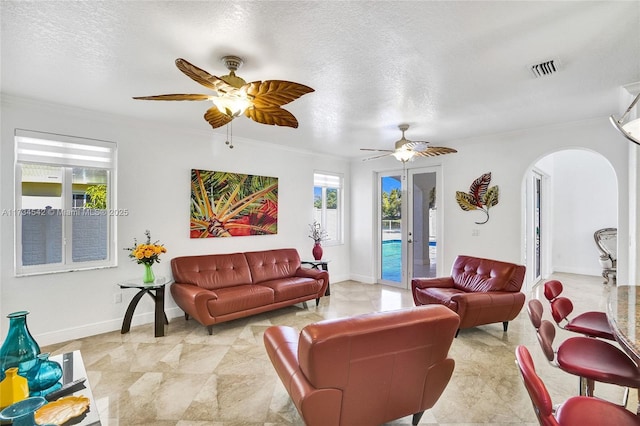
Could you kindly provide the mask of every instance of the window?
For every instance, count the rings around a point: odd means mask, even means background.
[[[115,217],[129,213],[113,209],[114,176],[116,169],[116,143],[60,135],[20,130],[16,130],[15,139],[16,161],[15,165],[16,187],[15,209],[10,212],[2,211],[3,215],[11,214],[15,216],[16,275],[24,275],[95,268],[115,265],[114,239]]]
[[[314,220],[321,224],[322,228],[327,231],[328,237],[325,241],[328,243],[334,243],[338,244],[343,242],[342,231],[342,176],[337,174],[319,173],[314,173]]]

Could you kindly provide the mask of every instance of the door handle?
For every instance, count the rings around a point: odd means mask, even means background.
[[[408,243],[412,243],[413,241],[410,239],[407,240]]]

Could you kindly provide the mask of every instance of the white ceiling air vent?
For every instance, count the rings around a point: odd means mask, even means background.
[[[541,77],[550,75],[555,73],[559,71],[559,64],[557,60],[551,60],[531,65],[530,68],[535,77]]]

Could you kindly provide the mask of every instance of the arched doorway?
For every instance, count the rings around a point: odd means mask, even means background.
[[[528,169],[523,184],[525,219],[525,251],[524,256],[527,269],[527,283],[533,284],[555,272],[562,272],[589,275],[600,275],[601,271],[598,259],[598,254],[592,234],[598,229],[609,227],[618,228],[618,184],[615,172],[609,161],[598,153],[584,149],[568,149],[551,153],[539,159]]]

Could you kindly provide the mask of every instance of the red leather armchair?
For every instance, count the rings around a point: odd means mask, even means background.
[[[525,277],[525,266],[493,260],[462,255],[457,257],[453,265],[450,277],[432,278],[413,278],[412,283],[412,293],[416,306],[434,304],[443,305],[460,315],[460,329],[499,322],[503,322],[503,331],[507,331],[509,321],[513,320],[519,313],[524,305],[525,295],[520,291]]]
[[[307,426],[376,425],[413,414],[413,425],[417,424],[424,411],[434,406],[450,380],[455,364],[447,355],[460,320],[456,314],[441,306],[425,306],[401,310],[368,314],[354,317],[322,321],[305,327],[300,333],[291,327],[281,326],[269,327],[264,334],[264,344],[274,367],[304,422]]]

